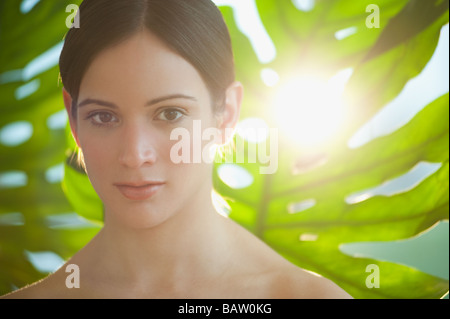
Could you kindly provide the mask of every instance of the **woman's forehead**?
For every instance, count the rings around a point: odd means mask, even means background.
[[[149,32],[140,32],[116,45],[101,52],[93,61],[84,75],[80,88],[80,94],[92,92],[109,92],[113,93],[146,94],[148,100],[157,97],[151,96],[154,91],[157,96],[167,94],[186,94],[195,95],[200,101],[203,96],[208,96],[208,90],[198,71],[185,59],[170,49],[154,35]]]

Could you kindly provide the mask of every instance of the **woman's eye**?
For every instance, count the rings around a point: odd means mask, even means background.
[[[118,122],[118,120],[113,114],[106,112],[98,112],[89,116],[93,124],[100,126],[106,126],[112,124],[110,123]]]
[[[175,109],[168,109],[163,111],[158,115],[158,119],[161,120],[172,122],[176,121],[184,115],[185,114],[180,111]]]

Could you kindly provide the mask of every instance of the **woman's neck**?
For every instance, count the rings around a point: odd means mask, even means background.
[[[218,276],[224,272],[230,260],[230,234],[229,221],[215,212],[212,205],[209,201],[200,205],[197,203],[176,214],[161,224],[149,229],[138,229],[126,228],[119,225],[105,223],[104,227],[85,250],[86,260],[94,260],[90,267],[94,268],[91,274],[102,277],[101,282],[109,282],[112,276],[118,284],[131,286],[142,290],[149,286],[165,289],[183,290],[194,282]]]

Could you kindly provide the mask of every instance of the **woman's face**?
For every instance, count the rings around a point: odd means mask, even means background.
[[[188,210],[205,201],[205,194],[209,195],[211,184],[212,165],[204,162],[198,164],[186,163],[176,164],[171,157],[171,150],[180,140],[170,140],[171,132],[177,128],[185,128],[190,134],[190,141],[184,140],[192,155],[193,150],[211,143],[207,141],[192,140],[194,136],[194,120],[200,120],[202,129],[216,127],[216,118],[213,113],[209,91],[196,69],[180,56],[170,50],[155,36],[147,32],[142,32],[120,44],[104,51],[97,56],[84,75],[80,88],[74,134],[83,152],[87,172],[92,184],[105,206],[105,223],[117,223],[135,228],[146,228],[158,225],[182,210]]]

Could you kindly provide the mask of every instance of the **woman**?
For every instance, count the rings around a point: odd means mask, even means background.
[[[304,271],[286,261],[252,235],[233,222],[216,213],[211,202],[212,180],[212,164],[205,161],[199,164],[185,163],[174,164],[172,151],[178,141],[170,138],[175,128],[183,128],[193,135],[194,121],[200,121],[202,128],[214,128],[221,134],[214,134],[210,140],[194,140],[194,145],[187,145],[191,154],[197,149],[207,149],[215,142],[221,145],[230,137],[225,134],[237,124],[242,97],[242,85],[234,80],[233,56],[228,31],[219,10],[210,0],[85,0],[80,7],[80,28],[68,31],[60,60],[64,102],[68,113],[73,136],[82,152],[86,171],[94,188],[104,204],[104,227],[91,242],[66,263],[79,266],[79,288],[67,288],[66,265],[40,282],[8,295],[19,298],[344,298],[347,294],[331,282]]]

